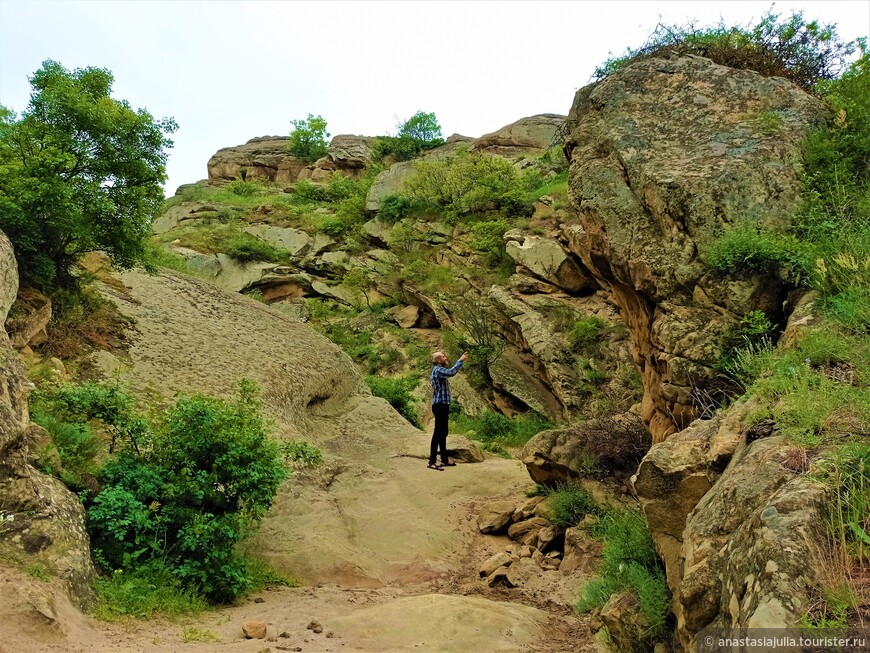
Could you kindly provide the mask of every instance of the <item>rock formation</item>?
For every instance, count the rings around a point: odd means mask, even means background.
[[[554,114],[542,114],[523,118],[496,131],[482,136],[473,142],[471,147],[472,151],[485,152],[511,158],[516,157],[524,157],[541,154],[554,144],[556,135],[565,123],[565,116]]]
[[[288,136],[264,136],[253,138],[242,145],[223,148],[217,151],[209,160],[207,166],[209,181],[220,182],[241,178],[244,169],[244,177],[251,180],[282,183],[294,183],[307,164],[304,160],[288,155]]]
[[[94,570],[90,556],[89,543],[84,524],[84,511],[81,504],[60,480],[37,471],[32,465],[37,440],[43,441],[47,436],[43,429],[29,422],[28,397],[32,386],[17,353],[12,348],[6,333],[0,330],[0,434],[0,559],[26,567],[40,565],[52,576],[59,578],[75,604],[84,605],[91,601]],[[9,314],[18,283],[17,267],[11,244],[4,234],[0,233],[0,298],[0,316]],[[49,611],[55,599],[53,593],[42,591],[39,595]]]
[[[825,538],[821,510],[826,488],[805,474],[802,450],[761,425],[747,427],[744,419],[752,404],[738,404],[722,418],[697,422],[652,448],[641,464],[633,482],[657,547],[663,558],[672,595],[678,637],[686,650],[694,650],[697,633],[708,627],[788,628],[797,625],[808,610],[819,567],[817,557]]]
[[[709,383],[726,334],[750,310],[763,310],[774,320],[782,320],[786,286],[782,280],[759,275],[721,279],[703,264],[704,246],[725,229],[740,225],[787,229],[799,198],[800,138],[821,121],[821,103],[785,80],[720,66],[699,56],[674,59],[648,59],[633,63],[597,83],[578,90],[568,119],[565,151],[570,163],[569,193],[580,219],[562,227],[567,244],[601,285],[610,291],[631,331],[633,358],[641,370],[645,392],[641,414],[656,442],[687,426],[698,414],[692,391]],[[780,127],[774,131],[763,127],[760,118],[774,114]]]

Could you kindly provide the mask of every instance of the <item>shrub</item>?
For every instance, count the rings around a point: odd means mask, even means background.
[[[243,233],[227,242],[225,248],[225,253],[232,258],[240,262],[262,261],[271,262],[280,262],[284,257],[284,252],[273,245],[250,234]]]
[[[206,600],[192,588],[185,589],[171,571],[157,563],[153,563],[129,572],[118,569],[109,578],[98,578],[95,584],[97,600],[92,612],[99,620],[114,621],[130,617],[144,619],[159,617],[172,619],[205,611],[209,606]]]
[[[309,162],[313,162],[325,155],[328,149],[328,139],[330,135],[327,131],[327,122],[320,115],[316,116],[310,113],[306,119],[290,120],[293,127],[288,144],[288,150],[291,155],[301,158]]]
[[[473,237],[470,242],[471,247],[483,254],[488,265],[496,266],[506,260],[510,260],[507,255],[504,239],[504,234],[511,227],[505,219],[501,218],[496,220],[477,222],[472,227],[472,233]]]
[[[79,422],[69,422],[52,413],[41,410],[36,410],[31,413],[31,420],[48,431],[52,440],[52,445],[57,452],[62,468],[58,469],[44,468],[44,472],[57,475],[75,492],[86,489],[87,485],[86,479],[92,478],[99,472],[98,458],[105,447],[87,424]]]
[[[419,212],[425,207],[418,201],[401,194],[393,194],[384,197],[378,210],[377,217],[381,220],[388,223],[394,223],[408,216]]]
[[[575,321],[571,327],[568,336],[569,347],[576,352],[590,352],[597,349],[600,345],[600,340],[607,327],[607,322],[596,316],[589,316]]]
[[[805,21],[802,12],[795,12],[785,19],[769,10],[755,26],[729,27],[723,22],[713,26],[698,28],[693,24],[683,25],[666,25],[660,23],[642,46],[627,51],[624,55],[610,59],[596,69],[593,76],[599,80],[633,62],[647,58],[680,55],[695,55],[709,58],[719,64],[733,68],[753,70],[763,75],[785,77],[811,93],[818,82],[835,78],[845,67],[847,57],[855,51],[857,42],[845,43],[838,38],[835,24],[821,25],[816,21]]]
[[[242,197],[249,197],[258,193],[258,186],[250,182],[248,182],[243,179],[236,179],[225,185],[227,190],[236,195]]]
[[[449,158],[420,160],[414,163],[415,173],[404,182],[403,193],[435,211],[442,213],[450,221],[476,213],[489,212],[500,212],[505,218],[531,215],[531,204],[526,200],[523,181],[517,169],[508,161],[500,157],[473,153],[462,153]]]
[[[411,392],[419,385],[419,378],[415,375],[410,375],[405,377],[395,378],[375,376],[366,376],[366,382],[371,390],[373,395],[386,399],[403,417],[416,427],[421,427]]]
[[[372,143],[373,158],[377,161],[381,161],[389,156],[398,161],[407,161],[423,151],[443,144],[441,128],[434,113],[426,113],[418,110],[412,117],[397,125],[397,136],[378,136]]]
[[[611,510],[599,516],[591,532],[596,537],[603,541],[602,560],[599,577],[588,582],[581,590],[581,595],[576,607],[579,612],[587,612],[604,604],[613,593],[629,590],[638,601],[640,608],[650,627],[648,632],[633,633],[639,645],[648,644],[666,635],[670,616],[670,596],[662,564],[659,559],[642,513],[637,510]]]
[[[88,507],[88,526],[96,559],[106,568],[132,570],[160,561],[183,588],[194,589],[217,603],[230,600],[252,588],[247,561],[235,552],[238,544],[264,516],[286,474],[277,445],[268,440],[255,396],[256,386],[250,381],[241,381],[238,397],[232,403],[199,395],[181,396],[154,428],[153,447],[139,453],[127,452],[107,463],[101,476],[104,488]]]
[[[292,197],[294,202],[311,203],[315,203],[325,201],[326,196],[322,187],[305,179],[300,179],[293,187],[293,193]]]
[[[578,525],[587,514],[597,514],[600,510],[589,492],[577,485],[561,485],[551,494],[553,498],[550,508],[549,518],[553,524],[562,528],[570,528]]]

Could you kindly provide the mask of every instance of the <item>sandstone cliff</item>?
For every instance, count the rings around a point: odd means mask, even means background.
[[[703,262],[704,246],[724,229],[739,225],[787,230],[799,200],[800,138],[822,121],[821,103],[784,79],[724,67],[697,56],[669,60],[649,59],[635,63],[577,92],[568,120],[568,137],[564,150],[571,163],[570,193],[580,220],[562,227],[568,245],[616,302],[631,331],[632,357],[642,373],[644,388],[642,415],[656,442],[685,427],[699,414],[695,391],[706,387],[715,376],[712,366],[722,352],[723,337],[751,310],[761,310],[784,323],[788,288],[782,279],[758,276],[723,279],[710,272]],[[761,118],[775,115],[779,129],[765,129]]]

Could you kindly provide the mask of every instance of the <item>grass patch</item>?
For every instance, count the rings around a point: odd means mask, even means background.
[[[451,415],[451,431],[464,434],[471,433],[471,438],[486,444],[490,444],[514,448],[522,446],[539,432],[553,428],[555,424],[546,417],[534,412],[530,412],[513,417],[490,411],[485,411],[474,417],[460,413]]]
[[[278,443],[281,454],[286,462],[296,467],[310,467],[317,466],[323,463],[323,454],[319,448],[303,440],[289,440]]]
[[[600,509],[589,492],[578,485],[560,485],[548,496],[552,497],[549,512],[549,519],[554,525],[564,528],[576,527],[588,514],[600,514]]]
[[[578,612],[584,613],[601,606],[615,593],[629,590],[637,599],[642,613],[648,625],[648,631],[633,633],[639,645],[649,644],[666,637],[671,611],[670,593],[667,586],[663,565],[657,555],[643,515],[639,510],[611,510],[599,516],[590,533],[603,542],[602,559],[598,577],[587,582],[582,589],[576,608]]]
[[[57,414],[46,410],[47,407],[39,408],[40,401],[38,394],[34,402],[37,408],[31,411],[31,420],[48,431],[52,441],[48,447],[53,450],[37,451],[43,472],[58,476],[74,492],[85,490],[90,484],[88,479],[94,479],[100,468],[99,459],[105,450],[105,444],[94,433],[92,428],[86,423],[66,420]],[[53,469],[49,461],[53,459],[55,451],[61,464],[61,469]]]
[[[106,621],[116,621],[133,618],[140,619],[164,618],[173,620],[178,618],[202,613],[211,608],[209,602],[194,590],[183,588],[179,581],[168,570],[157,565],[150,565],[131,572],[117,571],[107,578],[99,578],[95,585],[97,600],[92,613],[98,619]]]
[[[291,257],[290,253],[243,231],[239,224],[202,224],[174,229],[159,238],[164,242],[179,240],[182,246],[209,254],[223,253],[241,262],[248,262],[256,260],[277,263],[287,262]]]
[[[190,626],[192,627],[184,627],[182,631],[182,641],[187,642],[220,642],[220,638],[211,631],[206,629]]]
[[[49,568],[43,563],[37,562],[26,567],[24,571],[27,575],[42,582],[50,582],[52,578]]]

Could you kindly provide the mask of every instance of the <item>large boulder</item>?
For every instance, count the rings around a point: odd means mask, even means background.
[[[575,258],[569,255],[560,243],[553,239],[525,234],[516,230],[505,233],[506,249],[508,256],[534,276],[569,292],[578,292],[585,288],[594,289],[597,285],[589,273],[585,271]]]
[[[569,481],[591,471],[605,471],[609,473],[625,474],[633,472],[651,445],[650,438],[639,416],[628,412],[611,417],[590,420],[571,427],[543,431],[532,438],[525,446],[522,453],[522,459],[532,479],[537,483],[550,486]]]
[[[374,137],[343,134],[334,137],[325,155],[312,164],[304,168],[299,174],[298,179],[310,180],[314,183],[328,181],[336,172],[351,178],[358,178],[364,173],[365,169],[372,161],[372,151],[371,147]]]
[[[496,131],[482,136],[475,141],[471,147],[472,151],[481,151],[507,157],[525,157],[539,155],[553,145],[557,133],[565,123],[566,117],[562,115],[552,114],[542,114],[523,118]]]
[[[825,533],[822,511],[826,489],[811,476],[797,473],[792,463],[797,447],[781,437],[758,427],[745,428],[742,421],[748,407],[741,404],[720,420],[702,421],[654,446],[642,463],[633,482],[657,548],[663,557],[677,621],[677,636],[686,650],[694,650],[698,633],[707,628],[783,628],[797,626],[807,611],[821,565],[814,555],[823,548]]]
[[[253,138],[242,145],[219,149],[207,162],[208,180],[212,182],[230,181],[242,177],[242,170],[247,179],[280,183],[294,183],[307,164],[303,159],[291,156],[288,151],[289,136],[264,136]]]
[[[723,67],[701,57],[640,60],[577,92],[567,123],[566,155],[570,162],[569,194],[580,220],[563,228],[569,246],[603,287],[610,290],[630,328],[635,362],[642,371],[645,394],[641,414],[657,442],[685,427],[699,415],[693,391],[704,388],[716,375],[713,364],[721,355],[727,333],[750,310],[764,310],[775,321],[781,318],[788,285],[773,275],[753,275],[723,280],[703,263],[703,250],[718,233],[737,225],[786,230],[799,203],[802,136],[823,123],[822,103],[784,79]],[[776,118],[777,129],[767,128],[766,115]]]
[[[31,464],[35,452],[30,451],[38,430],[29,422],[28,398],[32,385],[18,356],[11,347],[5,333],[0,330],[0,382],[4,391],[0,395],[0,560],[15,563],[23,567],[39,564],[62,581],[71,598],[81,606],[92,600],[92,584],[95,573],[90,555],[89,543],[84,524],[84,511],[78,499],[57,479],[37,471]],[[17,290],[17,268],[11,245],[5,235],[0,233],[0,313],[6,315]]]
[[[12,345],[17,349],[21,349],[26,346],[41,344],[47,341],[47,327],[52,315],[52,304],[50,298],[35,289],[27,287],[23,287],[18,290],[16,299],[8,313],[6,321],[6,330]]]
[[[313,239],[305,232],[291,227],[281,227],[263,224],[261,225],[254,225],[245,227],[244,231],[257,237],[281,249],[288,251],[291,256],[297,256],[305,254],[310,248]]]

